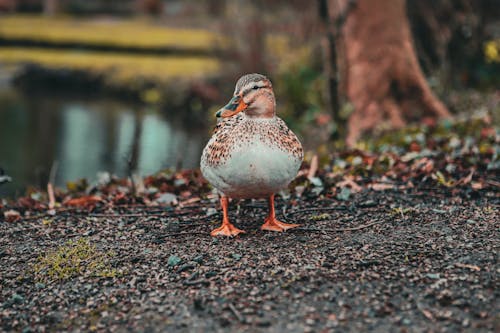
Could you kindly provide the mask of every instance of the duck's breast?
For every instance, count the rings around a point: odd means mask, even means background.
[[[203,174],[215,187],[228,196],[236,198],[252,198],[263,197],[276,192],[285,187],[293,180],[297,173],[300,166],[301,160],[295,156],[277,146],[264,142],[258,138],[254,138],[253,142],[239,143],[235,145],[226,161],[216,166],[202,168]]]

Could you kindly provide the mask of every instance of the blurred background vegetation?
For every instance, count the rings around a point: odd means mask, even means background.
[[[96,181],[98,172],[107,171],[122,176],[132,173],[149,174],[165,168],[195,168],[215,120],[212,114],[230,98],[238,76],[248,72],[260,72],[271,77],[277,97],[278,112],[300,136],[309,150],[325,150],[343,145],[338,134],[353,108],[344,94],[339,94],[340,107],[335,116],[329,109],[323,45],[325,35],[324,8],[326,1],[286,0],[265,1],[180,0],[0,0],[0,165],[15,181],[0,188],[0,196],[20,194],[30,185],[44,186],[51,174],[57,185],[64,186],[67,181],[83,178]],[[418,58],[432,89],[454,114],[467,113],[486,108],[497,122],[500,79],[500,21],[495,1],[408,0],[406,6]]]

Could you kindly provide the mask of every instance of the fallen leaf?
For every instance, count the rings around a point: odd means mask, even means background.
[[[161,204],[169,204],[176,205],[178,202],[177,197],[175,194],[167,192],[162,194],[157,198],[156,197],[155,201]]]
[[[118,202],[124,199],[126,199],[127,194],[123,192],[118,192],[113,198],[113,200],[114,202]]]
[[[343,187],[340,192],[340,193],[337,194],[337,198],[338,200],[347,201],[349,199],[351,192],[351,190],[347,187]]]
[[[14,210],[9,210],[4,212],[4,217],[7,222],[13,222],[17,221],[21,219],[21,216],[19,212]]]
[[[101,197],[92,195],[90,196],[85,196],[68,200],[64,202],[65,205],[70,206],[81,207],[85,207],[90,206],[102,201]]]
[[[409,150],[412,152],[419,152],[421,151],[421,147],[420,146],[417,142],[413,141],[410,143]]]
[[[372,156],[367,155],[363,156],[363,163],[367,168],[371,168],[376,160],[377,160],[377,158],[376,156]]]
[[[362,189],[362,187],[357,184],[353,179],[352,176],[346,176],[343,181],[337,183],[337,187],[346,188],[346,187],[350,187],[352,193],[357,193],[361,191]]]
[[[401,161],[406,162],[408,162],[414,159],[419,157],[420,155],[420,153],[413,151],[407,153],[401,157]]]
[[[481,137],[484,138],[490,138],[488,137],[494,138],[496,134],[496,131],[494,127],[486,127],[481,129]]]
[[[483,183],[479,182],[472,182],[471,184],[471,188],[475,190],[479,190],[484,188],[484,187]]]
[[[426,173],[426,174],[431,173],[434,168],[434,161],[426,157],[417,160],[412,164],[411,169],[413,171],[420,171]]]
[[[40,209],[44,207],[40,202],[30,197],[20,197],[17,202],[19,206],[29,209]]]

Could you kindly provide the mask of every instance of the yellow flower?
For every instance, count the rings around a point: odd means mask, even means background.
[[[487,42],[486,42],[484,46],[484,52],[486,59],[487,62],[500,62],[500,50],[499,52],[500,46],[500,40],[492,40]]]

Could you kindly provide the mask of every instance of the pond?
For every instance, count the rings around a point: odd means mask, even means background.
[[[169,168],[197,168],[202,150],[209,135],[208,123],[206,128],[191,128],[185,122],[144,107],[129,105],[112,100],[79,97],[63,98],[44,95],[27,95],[11,89],[1,89],[0,94],[0,166],[14,181],[0,186],[0,197],[22,195],[28,186],[45,187],[52,169],[55,174],[55,185],[63,187],[69,181],[85,178],[91,183],[96,180],[98,172],[107,171],[120,177],[128,175],[131,168],[141,175],[147,175]]]

